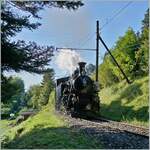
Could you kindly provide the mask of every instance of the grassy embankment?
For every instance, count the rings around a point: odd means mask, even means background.
[[[50,103],[41,111],[36,115],[32,117],[18,125],[14,127],[7,126],[13,121],[7,121],[5,120],[1,121],[1,128],[2,148],[14,148],[21,149],[23,148],[28,149],[32,148],[36,149],[65,148],[78,148],[76,149],[85,148],[100,148],[102,147],[97,141],[92,138],[88,137],[84,134],[80,133],[73,129],[70,129],[67,124],[62,118],[55,115],[54,110],[54,92],[50,97]],[[148,98],[148,77],[144,77],[144,78],[136,80],[135,82],[129,85],[124,82],[120,83],[104,89],[100,91],[101,103],[101,115],[114,120],[123,121],[130,123],[139,125],[148,126],[149,119],[148,116],[149,103]]]
[[[79,133],[77,130],[69,128],[67,124],[63,119],[63,118],[57,116],[54,112],[54,93],[53,93],[50,98],[51,103],[47,106],[35,116],[29,118],[29,119],[14,127],[7,127],[6,129],[6,125],[8,125],[7,121],[1,121],[1,123],[3,122],[3,126],[0,128],[4,131],[5,130],[4,136],[2,136],[2,148],[7,148],[24,149],[22,148],[29,149],[51,149],[68,148],[72,149],[78,148],[76,149],[86,148],[90,148],[94,149],[97,148],[101,148],[101,145],[97,143],[97,141],[88,137],[83,133]]]
[[[144,77],[140,79],[138,79],[131,84],[129,85],[124,81],[120,83],[107,88],[102,89],[100,93],[101,101],[101,115],[113,120],[122,121],[142,126],[148,126],[149,122],[149,111],[148,113],[149,107],[148,88],[148,77]]]

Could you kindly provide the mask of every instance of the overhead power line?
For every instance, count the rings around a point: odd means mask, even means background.
[[[92,34],[91,33],[81,45],[82,48],[89,40],[91,40],[95,35],[95,33]]]
[[[133,2],[131,1],[126,4],[126,5],[121,8],[115,13],[114,14],[111,18],[110,16],[110,19],[105,23],[104,23],[100,29],[100,31],[107,25],[111,22],[122,12],[124,11],[122,10],[124,10]],[[89,35],[83,43],[82,45],[81,43],[81,48],[83,46],[96,35],[94,34],[96,33]]]
[[[69,47],[65,48],[66,47],[62,48],[64,47],[60,48],[56,48],[56,50],[63,50],[61,49],[66,50],[76,50],[83,51],[81,50],[86,51],[96,51],[96,49],[92,49],[86,48],[82,49],[84,48],[67,48]]]
[[[115,13],[106,23],[104,23],[100,29],[101,30],[107,25],[111,22],[122,12],[124,11],[122,10],[124,10],[133,2],[131,1],[129,2]]]

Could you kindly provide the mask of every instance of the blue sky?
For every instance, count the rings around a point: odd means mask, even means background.
[[[84,6],[75,11],[71,11],[64,9],[53,8],[49,8],[40,12],[42,19],[38,21],[43,24],[38,29],[32,32],[25,29],[14,38],[17,39],[21,39],[27,41],[34,41],[41,45],[52,45],[56,47],[94,48],[96,44],[95,37],[96,39],[96,20],[99,20],[100,28],[104,24],[119,10],[126,5],[130,1],[113,1],[89,0],[84,1]],[[124,10],[111,22],[102,29],[100,33],[107,45],[111,48],[115,43],[119,36],[122,36],[128,28],[128,27],[132,27],[136,33],[141,27],[141,22],[148,7],[148,1],[144,0],[142,1],[134,1]],[[10,72],[6,75],[15,75],[21,77],[24,81],[25,85],[25,89],[28,89],[31,85],[40,83],[42,79],[41,75],[34,74],[30,74],[26,72],[14,73],[16,72]],[[79,52],[81,56],[87,63],[91,63],[95,64],[95,52]],[[54,68],[57,77],[64,76],[66,71],[61,71],[54,62],[55,57],[51,63],[50,61],[50,67]],[[100,43],[100,62],[102,61],[102,57],[106,51]]]

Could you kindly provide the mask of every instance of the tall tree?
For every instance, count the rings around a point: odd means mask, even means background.
[[[2,77],[6,79],[3,80],[4,83],[2,85],[2,92],[1,90],[2,94],[1,101],[5,104],[7,103],[11,103],[11,100],[12,96],[17,95],[23,92],[24,94],[24,84],[23,80],[17,77],[11,77],[7,78],[8,77]]]
[[[39,85],[35,85],[31,86],[28,90],[25,95],[26,106],[29,108],[38,109],[39,107],[39,98],[41,90],[41,86]]]
[[[115,83],[119,82],[119,78],[118,80],[119,77],[116,75],[115,74],[112,66],[111,59],[109,55],[105,55],[103,63],[99,66],[99,71],[100,77],[99,75],[100,86],[101,88],[105,87],[110,86]]]
[[[2,110],[6,108],[6,107],[10,109],[6,109],[9,110],[9,114],[11,112],[18,112],[21,108],[21,106],[24,100],[24,96],[25,92],[24,89],[24,84],[23,80],[17,77],[11,77],[9,78],[5,78],[5,82],[2,86],[2,97],[1,101],[3,105]]]
[[[149,9],[148,9],[142,22],[142,24],[141,33],[139,30],[136,34],[132,28],[128,28],[128,29],[123,36],[118,39],[115,45],[111,50],[112,53],[123,70],[128,77],[129,78],[133,80],[138,76],[138,77],[149,74],[148,73],[148,69],[149,70],[148,66],[149,60],[149,34]],[[99,69],[100,78],[99,79],[101,87],[111,86],[113,84],[117,82],[122,81],[124,77],[123,76],[113,60],[111,58],[108,53],[106,53],[102,64],[100,64]]]
[[[47,71],[43,76],[43,80],[41,84],[42,84],[41,89],[40,96],[39,100],[41,100],[39,102],[41,106],[46,105],[48,102],[50,94],[52,91],[54,87],[54,71],[50,69],[48,69],[48,73]]]
[[[139,69],[140,74],[139,72],[139,74],[143,75],[144,74],[148,74],[149,68],[148,61],[149,63],[149,8],[146,12],[145,16],[142,22],[142,28],[141,28],[142,30],[140,38],[141,41],[140,42],[141,44],[139,50],[136,55],[136,59],[137,65]]]
[[[126,74],[129,78],[133,78],[135,73],[136,61],[136,53],[138,50],[140,45],[139,40],[136,33],[134,32],[132,28],[128,28],[124,36],[120,37],[116,43],[115,47],[112,50],[112,52],[118,62],[123,69]],[[113,60],[111,58],[113,72],[114,72],[116,76],[118,76],[121,81],[124,78],[117,66],[115,64]]]
[[[24,70],[30,72],[41,73],[46,71],[45,67],[51,59],[53,55],[54,46],[40,46],[35,43],[36,42],[31,42],[27,43],[23,40],[13,41],[13,37],[16,36],[17,33],[21,32],[23,28],[29,29],[30,30],[34,30],[38,28],[41,24],[39,22],[33,23],[32,21],[31,23],[31,18],[35,18],[32,20],[39,19],[41,18],[38,14],[39,11],[47,7],[51,7],[66,8],[71,10],[75,10],[79,7],[83,5],[83,3],[79,1],[4,1],[2,2],[1,17],[1,27],[2,35],[1,33],[2,61],[2,71],[9,70],[13,70],[17,71]]]

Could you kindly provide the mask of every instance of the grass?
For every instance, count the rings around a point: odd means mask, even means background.
[[[0,120],[0,138],[2,138],[2,136],[3,136],[5,132],[11,128],[10,124],[13,124],[14,122],[14,120]]]
[[[96,139],[89,137],[85,134],[69,127],[67,123],[64,120],[64,119],[54,113],[54,91],[50,97],[50,103],[39,112],[35,116],[31,117],[17,126],[13,127],[7,126],[15,121],[1,120],[1,134],[2,148],[9,149],[84,149],[95,149],[99,148],[99,149],[103,147]],[[149,118],[148,111],[149,107],[148,94],[148,77],[144,77],[144,78],[136,80],[135,82],[129,85],[124,82],[122,82],[111,87],[106,88],[101,90],[100,94],[101,100],[101,112],[100,110],[101,115],[113,120],[122,121],[133,124],[144,126],[148,126]]]
[[[32,117],[18,125],[10,129],[6,128],[7,130],[3,136],[2,139],[2,148],[12,149],[65,149],[74,149],[91,148],[93,149],[98,148],[102,148],[102,146],[94,139],[88,136],[81,132],[80,133],[76,130],[71,128],[70,129],[68,125],[64,120],[64,119],[58,116],[54,113],[54,104],[53,106],[54,100],[54,94],[53,92],[50,99],[50,103],[41,111],[36,115]],[[8,125],[7,121],[6,120],[3,126]]]
[[[148,126],[149,124],[149,111],[148,113],[149,107],[148,88],[148,77],[142,77],[144,78],[138,79],[131,84],[129,85],[124,81],[120,83],[107,88],[102,89],[100,93],[101,101],[101,112],[100,110],[101,115],[113,120],[122,121],[136,125],[149,127]]]

